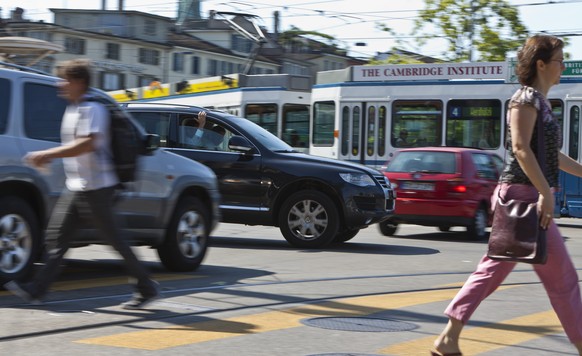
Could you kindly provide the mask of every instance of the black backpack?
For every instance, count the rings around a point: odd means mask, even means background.
[[[110,129],[112,160],[116,174],[120,183],[125,183],[135,181],[138,164],[139,156],[147,154],[145,134],[141,132],[133,121],[122,111],[118,105],[100,97],[91,97],[86,100],[100,103],[105,106],[109,113],[110,119]]]

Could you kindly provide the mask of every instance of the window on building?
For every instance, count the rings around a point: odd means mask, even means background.
[[[157,50],[148,49],[144,48],[140,48],[139,51],[139,63],[146,64],[155,65],[159,65],[159,62],[160,52]]]
[[[80,55],[85,54],[85,40],[80,38],[69,37],[65,37],[65,52],[67,53],[74,54],[78,54]]]
[[[231,42],[232,48],[230,48],[234,51],[246,53],[250,53],[252,49],[253,43],[253,42],[237,34],[233,34],[231,38]]]
[[[173,71],[178,72],[183,72],[184,70],[184,65],[185,55],[182,53],[174,53],[173,56]]]
[[[47,31],[29,31],[22,37],[30,37],[50,42],[52,42],[53,38],[53,32]]]
[[[218,61],[213,59],[210,59],[208,60],[207,75],[214,76],[218,75]]]
[[[138,78],[138,85],[136,86],[140,87],[149,86],[150,84],[155,78],[150,76],[141,76],[139,77]]]
[[[106,91],[110,91],[115,90],[124,89],[125,85],[124,81],[125,77],[124,74],[120,73],[101,72],[101,88]]]
[[[144,34],[147,35],[155,36],[157,32],[157,30],[156,21],[152,19],[146,19],[144,25]]]
[[[200,74],[200,57],[196,56],[192,56],[191,74]]]
[[[115,43],[107,43],[106,46],[106,54],[105,58],[107,59],[118,60],[120,59],[120,45]]]

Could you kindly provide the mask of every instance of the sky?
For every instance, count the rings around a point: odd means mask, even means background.
[[[411,35],[415,19],[418,17],[418,11],[424,8],[425,0],[243,0],[239,1],[217,0],[203,0],[201,6],[202,17],[206,18],[210,10],[248,13],[260,16],[259,24],[273,30],[273,11],[279,11],[281,19],[280,27],[282,31],[294,26],[303,30],[316,31],[334,36],[342,47],[347,48],[350,56],[366,58],[391,49],[396,43],[392,35],[378,29],[378,22],[393,29],[400,37],[402,48],[425,55],[442,58],[442,52],[445,46],[441,40],[432,40],[422,47],[418,47]],[[531,34],[546,31],[553,34],[576,33],[581,35],[569,37],[569,44],[563,52],[569,53],[572,59],[582,59],[582,23],[578,14],[582,14],[582,0],[509,0],[509,3],[519,9],[520,18]],[[10,11],[17,7],[25,8],[24,19],[53,21],[53,15],[48,8],[91,9],[101,9],[103,0],[0,0],[3,18],[9,17]],[[124,9],[129,10],[140,11],[173,18],[177,16],[178,0],[124,0]],[[107,10],[114,10],[118,8],[119,0],[105,0]]]

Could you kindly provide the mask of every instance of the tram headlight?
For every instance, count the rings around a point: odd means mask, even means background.
[[[370,175],[363,173],[341,173],[339,174],[342,179],[348,183],[363,187],[368,186],[375,186],[376,184],[372,177]]]

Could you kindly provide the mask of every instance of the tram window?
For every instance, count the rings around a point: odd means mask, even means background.
[[[309,105],[291,104],[283,104],[282,122],[283,140],[293,147],[307,147],[309,136]]]
[[[486,149],[496,149],[500,147],[501,134],[502,124],[504,121],[501,115],[502,112],[500,100],[450,100],[447,105],[446,130],[446,145],[458,147],[476,147]]]
[[[359,150],[360,126],[360,107],[353,107],[352,122],[352,155],[356,156],[357,155],[359,154]]]
[[[555,118],[557,118],[560,126],[561,134],[562,132],[562,137],[566,137],[564,135],[564,124],[563,126],[564,118],[564,112],[563,107],[564,109],[563,103],[561,100],[557,99],[549,99],[552,109],[552,113]],[[564,140],[562,140],[562,149]]]
[[[378,110],[378,140],[377,138],[378,146],[378,155],[383,156],[385,155],[386,147],[386,106],[381,106]]]
[[[393,103],[392,110],[391,143],[393,147],[411,147],[440,146],[442,141],[442,111],[443,105],[441,101],[433,100],[435,101],[414,101],[398,100]]]
[[[268,131],[277,136],[277,104],[249,104],[245,106],[245,113],[244,117],[257,124],[261,126]]]
[[[340,131],[341,139],[341,154],[344,156],[348,155],[349,151],[349,114],[350,110],[348,106],[344,106],[342,110],[341,125],[341,133]]]
[[[334,122],[335,116],[335,104],[332,100],[327,102],[316,102],[313,106],[313,121],[312,125],[313,139],[313,144],[319,146],[332,146],[334,143],[334,134],[335,126]]]
[[[374,153],[375,134],[376,134],[375,126],[376,114],[376,109],[373,105],[368,108],[367,123],[367,155],[371,157]]]
[[[577,106],[573,106],[570,111],[570,118],[568,148],[568,156],[575,160],[578,160],[579,140],[580,118],[580,108]]]

